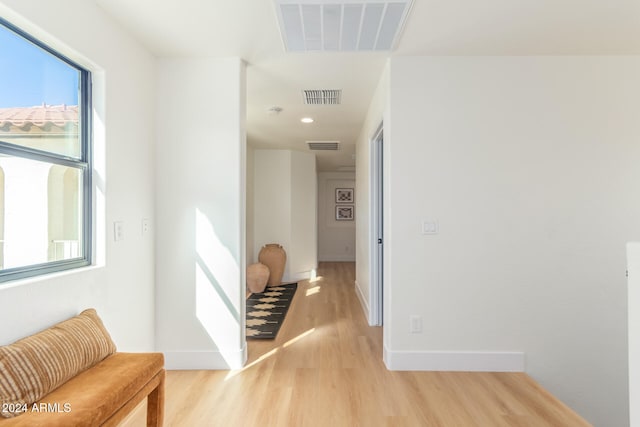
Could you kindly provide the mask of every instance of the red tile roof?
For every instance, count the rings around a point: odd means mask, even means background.
[[[48,105],[44,104],[40,106],[26,107],[0,108],[0,131],[3,127],[6,131],[12,126],[28,130],[31,126],[44,127],[48,125],[54,125],[60,127],[64,127],[68,125],[78,125],[78,106],[56,105]]]

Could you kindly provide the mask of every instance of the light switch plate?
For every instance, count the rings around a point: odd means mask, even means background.
[[[438,221],[434,220],[424,220],[422,224],[422,234],[438,234],[439,230],[439,226]]]

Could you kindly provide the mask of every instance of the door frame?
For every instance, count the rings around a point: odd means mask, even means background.
[[[374,326],[383,326],[383,290],[384,286],[383,273],[384,258],[383,195],[383,154],[384,140],[383,123],[381,123],[371,139],[370,144],[370,204],[369,208],[370,240],[370,270],[369,275],[370,279],[369,298],[369,325]]]
[[[631,427],[636,427],[640,426],[640,242],[628,242],[626,247],[627,257],[628,304],[628,356],[629,397],[630,423]]]

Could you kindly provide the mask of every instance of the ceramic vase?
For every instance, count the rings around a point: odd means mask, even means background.
[[[263,246],[259,254],[259,261],[268,267],[270,273],[267,286],[276,286],[281,284],[286,262],[286,252],[280,245],[276,243],[268,244]]]
[[[247,286],[250,292],[255,293],[259,293],[263,292],[267,284],[269,277],[270,272],[268,267],[261,263],[256,263],[247,267],[247,273],[246,278],[247,282]]]

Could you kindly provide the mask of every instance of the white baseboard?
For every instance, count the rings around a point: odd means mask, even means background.
[[[318,257],[318,261],[321,262],[354,262],[356,261],[355,254],[345,254],[347,255],[339,254],[327,254],[325,255],[319,255]]]
[[[247,348],[246,343],[241,350],[227,352],[213,351],[170,352],[164,352],[165,362],[165,368],[168,370],[224,370],[239,369],[243,367],[247,359]]]
[[[523,352],[457,352],[435,351],[390,351],[384,346],[384,361],[387,369],[402,371],[464,371],[487,372],[525,372],[525,356]]]
[[[367,320],[368,324],[370,324],[370,317],[369,319],[370,311],[368,301],[367,302],[363,295],[357,281],[355,281],[355,292],[362,307],[365,315],[365,317]]]
[[[296,282],[310,279],[311,275],[311,271],[306,271],[304,272],[299,272],[291,274],[287,274],[283,275],[282,282],[285,283]]]

